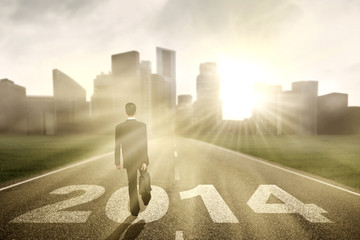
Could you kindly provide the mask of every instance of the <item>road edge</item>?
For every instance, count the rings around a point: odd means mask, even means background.
[[[114,153],[113,151],[111,152],[110,152],[92,157],[70,165],[56,170],[51,171],[29,179],[25,180],[0,188],[0,192],[4,190],[9,189],[16,186],[29,182],[33,181],[37,179],[41,178],[57,173],[74,167],[87,163],[91,162]]]
[[[197,139],[181,137],[182,138],[189,140],[203,143],[207,145],[210,145],[216,148],[229,152],[233,154],[238,155],[252,161],[258,162],[258,163],[272,167],[304,178],[323,184],[337,189],[360,197],[360,193],[354,191],[356,190],[350,190],[343,187],[337,186],[331,183],[326,182],[326,181],[315,178],[315,176],[321,178],[325,179],[329,181],[333,181],[322,177],[314,175],[311,174],[306,172],[302,173],[300,173],[301,170],[296,169],[276,163],[276,164],[267,160],[253,156],[239,152],[222,147],[206,142]],[[309,175],[305,175],[305,173],[307,174]],[[307,176],[310,175],[312,176]]]

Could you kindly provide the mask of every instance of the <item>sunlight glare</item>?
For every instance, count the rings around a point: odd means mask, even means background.
[[[254,83],[259,82],[266,83],[270,81],[271,75],[266,67],[265,67],[260,64],[249,61],[233,59],[226,59],[219,61],[218,70],[221,82],[221,97],[223,105],[223,119],[234,120],[240,120],[251,117],[253,107],[256,103],[256,97],[253,90]]]

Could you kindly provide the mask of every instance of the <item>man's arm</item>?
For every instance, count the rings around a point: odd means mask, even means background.
[[[120,135],[117,128],[115,128],[115,164],[117,169],[118,169],[122,168],[120,166],[120,152],[121,146]]]
[[[141,169],[141,170],[145,170],[149,164],[148,150],[148,146],[147,131],[146,124],[144,127],[144,137],[143,139],[144,143],[143,141],[144,149],[144,158],[143,163]]]

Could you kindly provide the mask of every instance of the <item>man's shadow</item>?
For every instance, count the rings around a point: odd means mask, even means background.
[[[106,238],[108,240],[129,239],[135,239],[139,236],[145,225],[146,224],[144,220],[142,220],[136,223],[137,224],[132,224],[136,219],[136,217],[129,215],[131,216],[127,217],[123,223],[119,225],[111,235]],[[123,238],[120,237],[124,236],[123,237]]]

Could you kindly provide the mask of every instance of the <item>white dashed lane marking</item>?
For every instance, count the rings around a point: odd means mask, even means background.
[[[180,180],[179,168],[177,167],[175,167],[175,180],[178,181]]]
[[[182,231],[176,231],[176,235],[175,240],[184,240],[183,233]]]

